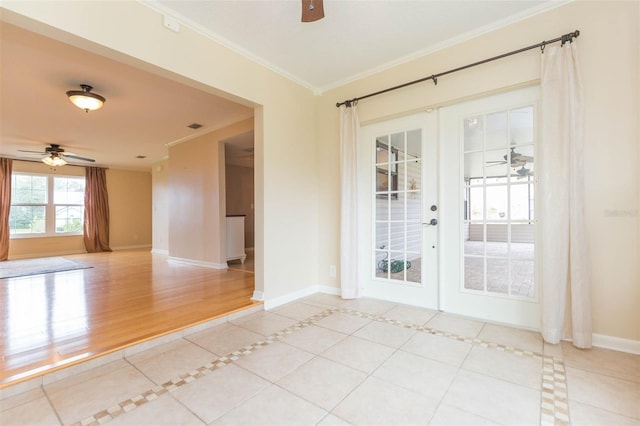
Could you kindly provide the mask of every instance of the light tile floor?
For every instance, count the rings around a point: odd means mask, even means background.
[[[74,375],[58,375],[61,380],[42,380],[43,385],[16,395],[11,388],[2,391],[0,418],[1,425],[205,425],[518,425],[561,424],[640,425],[640,357],[602,349],[578,350],[568,344],[546,345],[536,333],[376,300],[346,300],[323,294],[317,294],[270,311],[253,313],[204,329],[200,327],[177,338],[142,351],[127,351],[124,357]]]

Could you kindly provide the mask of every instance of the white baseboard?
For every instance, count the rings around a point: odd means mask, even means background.
[[[114,251],[119,251],[127,250],[142,249],[149,248],[153,247],[149,244],[144,244],[142,245],[137,245],[123,246],[109,247]]]
[[[253,294],[251,298],[252,300],[259,301],[264,301],[264,295],[262,291],[260,291],[254,290]]]
[[[200,261],[191,259],[181,258],[169,256],[168,259],[171,262],[180,263],[195,266],[199,266],[214,269],[225,269],[229,266],[225,263],[223,264],[219,263]]]
[[[338,287],[326,286],[320,285],[322,286],[317,286],[318,292],[333,295],[340,296],[341,294],[341,289]]]
[[[152,249],[151,252],[153,254],[164,255],[168,256],[169,253],[168,250],[164,249]]]
[[[636,340],[626,339],[612,336],[597,334],[594,333],[592,336],[592,342],[593,346],[608,349],[629,353],[637,355],[640,355],[640,341]]]
[[[37,258],[56,257],[69,255],[82,254],[87,254],[86,250],[72,250],[68,251],[60,251],[44,253],[29,254],[17,255],[11,255],[8,260],[17,260]]]
[[[81,254],[85,254],[88,252],[85,250],[70,250],[66,251],[60,251],[30,254],[15,255],[11,255],[9,260],[16,260],[36,258],[55,257],[70,255]],[[139,249],[151,248],[151,245],[138,245],[134,246],[124,246],[110,247],[113,251],[117,251]]]
[[[264,301],[264,309],[269,310],[290,302],[303,298],[316,293],[320,291],[320,286],[312,286],[281,296],[272,299],[268,299]]]

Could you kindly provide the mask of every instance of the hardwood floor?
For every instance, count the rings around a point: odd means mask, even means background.
[[[0,279],[0,388],[71,365],[75,364],[257,304],[251,300],[254,288],[254,274],[241,271],[218,270],[170,262],[162,255],[152,255],[148,250],[65,256],[66,258],[89,264],[94,268],[14,278]]]

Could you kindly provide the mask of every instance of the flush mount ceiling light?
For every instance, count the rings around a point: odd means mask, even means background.
[[[92,86],[84,84],[79,85],[83,90],[71,90],[66,92],[67,95],[72,103],[86,112],[92,111],[101,108],[106,100],[103,96],[91,92]]]
[[[60,157],[57,153],[51,152],[50,156],[49,156],[42,158],[42,162],[43,162],[49,166],[54,167],[58,167],[66,165],[67,163],[64,159]]]

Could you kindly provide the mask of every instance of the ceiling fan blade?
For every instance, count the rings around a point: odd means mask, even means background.
[[[78,160],[91,162],[95,162],[95,160],[89,158],[77,156],[76,155],[64,154],[63,156],[66,158],[74,159]]]
[[[49,153],[47,152],[38,151],[24,150],[18,150],[19,152],[32,153],[37,154],[46,155]]]
[[[302,13],[301,22],[313,22],[324,18],[323,0],[302,0]]]

